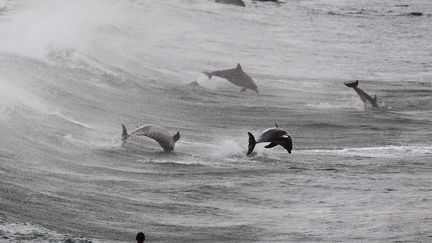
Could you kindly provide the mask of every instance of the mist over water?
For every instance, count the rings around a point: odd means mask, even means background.
[[[432,119],[432,5],[427,0],[387,1],[287,1],[283,4],[246,2],[246,8],[199,0],[136,1],[104,0],[49,1],[45,0],[6,0],[0,3],[0,196],[0,241],[11,242],[73,241],[78,242],[132,242],[137,232],[144,231],[150,242],[268,242],[272,241],[349,242],[431,241],[432,159]],[[131,138],[125,146],[121,146],[121,123],[131,130],[138,126],[152,123],[165,127],[173,134],[180,130],[181,136],[174,153],[164,153],[155,141],[145,138]],[[276,123],[289,131],[293,140],[293,151],[291,155],[280,147],[265,149],[263,144],[257,144],[254,157],[246,157],[248,132],[256,135]],[[232,68],[238,64],[256,81],[260,94],[250,91],[240,92],[240,88],[220,78],[209,79],[201,72]],[[376,94],[383,110],[366,109],[357,94],[342,82],[359,79],[361,88],[371,95]],[[408,16],[412,12],[423,12],[421,17]]]

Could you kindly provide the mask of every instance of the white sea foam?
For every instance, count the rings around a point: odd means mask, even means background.
[[[354,107],[348,104],[332,104],[325,102],[321,102],[317,104],[308,104],[305,106],[319,109],[337,109],[348,108],[352,108]],[[357,108],[356,106],[355,108]]]
[[[22,88],[13,85],[13,80],[9,77],[3,77],[0,73],[0,109],[4,111],[8,110],[9,108],[13,108],[20,105],[30,107],[33,109],[44,112],[49,112],[50,106],[46,104],[43,100],[38,97],[30,92]]]
[[[62,113],[58,111],[54,112],[50,112],[49,114],[57,116],[67,121],[83,127],[88,128],[92,128],[92,126],[83,122],[79,121],[76,119],[72,117],[67,116]]]
[[[213,152],[213,155],[217,158],[235,158],[244,157],[245,155],[245,149],[244,149],[239,141],[234,139],[228,139],[219,141],[218,142]]]
[[[71,1],[60,0],[58,1],[39,1],[27,2],[27,9],[22,9],[8,17],[8,21],[0,25],[0,51],[33,57],[44,57],[50,50],[60,48],[87,49],[95,37],[92,33],[102,24],[115,22],[115,18],[119,16],[120,7],[118,6],[119,1],[110,1],[109,5],[105,1],[95,0],[87,1],[83,0]]]
[[[354,96],[349,99],[343,100],[338,100],[338,102],[323,102],[306,104],[307,107],[310,107],[316,109],[353,109],[364,110],[364,104],[359,97],[354,97]]]
[[[298,153],[303,154],[328,154],[333,155],[350,157],[354,156],[367,157],[381,158],[402,157],[412,157],[432,154],[432,146],[428,145],[410,146],[403,146],[387,145],[389,146],[372,147],[350,148],[324,149],[303,150],[299,150]]]
[[[0,234],[1,242],[28,242],[32,243],[55,242],[75,242],[79,243],[102,242],[98,240],[89,240],[81,238],[75,238],[71,236],[58,233],[54,231],[38,226],[28,223],[0,223]]]

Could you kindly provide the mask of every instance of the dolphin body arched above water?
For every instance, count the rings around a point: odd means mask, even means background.
[[[244,0],[215,0],[215,2],[220,3],[229,4],[239,6],[245,7],[246,6],[244,2],[242,1]]]
[[[165,151],[169,152],[174,150],[175,143],[180,139],[180,134],[178,131],[174,136],[170,135],[170,134],[168,130],[162,127],[155,125],[151,124],[145,125],[142,126],[137,128],[129,134],[128,133],[125,125],[121,123],[122,127],[122,139],[123,145],[129,137],[133,135],[140,136],[146,136],[155,140],[163,149]]]
[[[250,76],[245,73],[242,69],[241,65],[238,63],[236,68],[216,71],[210,72],[202,72],[207,75],[209,79],[211,79],[213,75],[225,79],[237,86],[242,87],[241,92],[245,91],[246,89],[250,89],[256,91],[257,93],[259,92],[257,86]]]
[[[375,94],[374,98],[373,98],[364,91],[362,89],[358,88],[359,81],[357,79],[356,81],[350,82],[345,82],[344,84],[348,87],[353,88],[360,97],[364,104],[366,105],[366,102],[368,102],[375,108],[379,108],[378,104],[377,103],[377,98]]]
[[[291,154],[292,148],[292,140],[290,136],[287,131],[287,130],[281,128],[280,129],[276,123],[275,127],[267,129],[260,134],[257,140],[255,138],[250,132],[248,132],[249,138],[249,142],[247,155],[250,155],[254,149],[256,144],[259,143],[263,143],[268,142],[270,143],[264,147],[267,148],[272,148],[278,145],[282,146],[285,149]]]

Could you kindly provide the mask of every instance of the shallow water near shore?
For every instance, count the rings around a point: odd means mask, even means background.
[[[246,2],[245,8],[199,0],[137,1],[103,0],[53,1],[8,0],[0,3],[0,213],[0,242],[133,242],[137,232],[144,231],[149,242],[353,242],[432,241],[432,131],[432,5],[426,0],[389,1],[287,1],[283,4]],[[121,147],[121,123],[131,130],[140,125],[151,123],[166,127],[173,134],[180,129],[181,137],[173,153],[163,153],[156,142],[143,138],[134,138]],[[257,144],[255,156],[246,158],[248,131],[256,135],[275,123],[291,132],[294,146],[290,155],[281,147],[265,149],[265,144]],[[256,82],[260,93],[245,91],[221,79],[209,79],[201,72],[235,67],[238,62]],[[360,79],[359,87],[371,95],[376,94],[383,109],[377,110],[366,109],[354,90],[346,87],[343,81]],[[423,12],[423,16],[409,16],[410,12]]]

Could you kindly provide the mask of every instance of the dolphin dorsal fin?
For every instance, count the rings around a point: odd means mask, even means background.
[[[242,70],[242,68],[240,64],[241,63],[237,63],[237,65],[236,69],[238,70]]]
[[[279,128],[278,127],[278,124],[276,123],[275,122],[275,127]]]
[[[174,142],[176,142],[180,139],[180,135],[179,131],[173,136]]]

